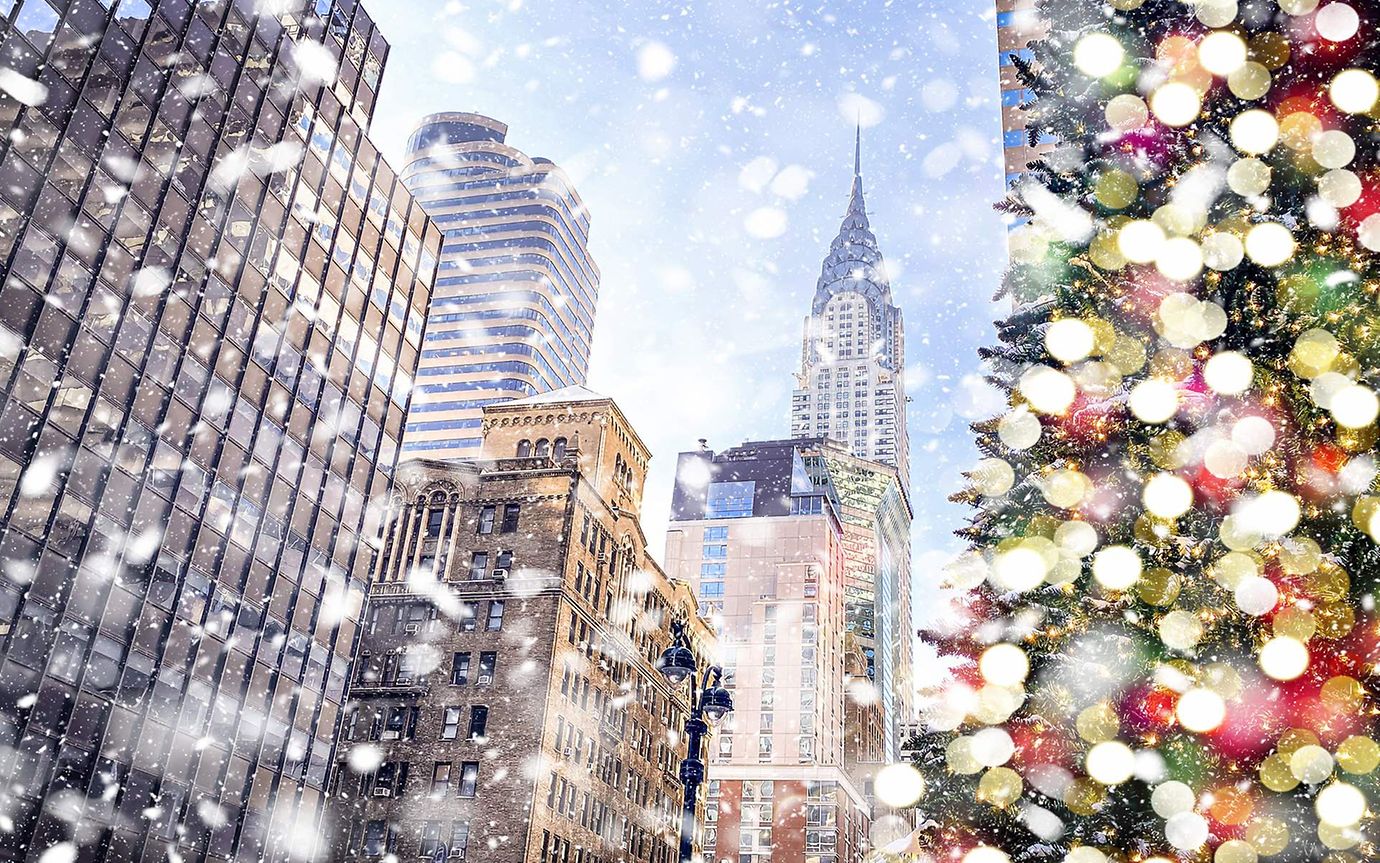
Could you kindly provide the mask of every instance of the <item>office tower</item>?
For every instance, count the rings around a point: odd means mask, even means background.
[[[702,613],[714,621],[725,666],[731,668],[735,711],[721,731],[709,769],[712,822],[706,824],[705,849],[708,860],[734,859],[739,863],[849,863],[862,856],[869,822],[868,788],[858,784],[859,765],[848,760],[868,747],[850,744],[847,701],[850,682],[864,663],[845,625],[846,533],[824,452],[848,453],[836,444],[820,438],[747,443],[716,454],[706,449],[680,454],[668,534],[666,568],[671,577],[694,585]]]
[[[407,460],[400,466],[389,528],[370,593],[367,623],[335,780],[337,848],[332,859],[418,858],[553,863],[676,860],[682,788],[676,776],[685,746],[686,689],[672,689],[656,667],[675,616],[687,621],[702,669],[714,643],[686,585],[670,582],[646,552],[638,514],[649,453],[614,402],[578,386],[484,407],[480,460]]]
[[[1017,75],[1017,61],[1030,62],[1034,57],[1028,45],[1045,37],[1048,32],[1048,23],[1038,15],[1037,0],[996,0],[996,18],[1005,180],[1008,189],[1013,188],[1026,173],[1028,165],[1052,148],[1053,140],[1046,134],[1036,133],[1033,141],[1027,125],[1027,111],[1023,108],[1034,100],[1034,91]]]
[[[865,207],[861,171],[860,129],[855,146],[855,171],[847,213],[825,259],[804,330],[801,369],[797,374],[791,413],[791,437],[828,437],[839,441],[855,455],[894,466],[908,488],[909,462],[904,375],[905,350],[902,312],[892,301],[891,288],[876,237],[871,231]]]
[[[812,476],[818,485],[829,488],[836,500],[844,538],[846,628],[865,660],[865,673],[875,686],[882,722],[882,750],[889,761],[898,758],[898,724],[912,718],[912,659],[910,530],[912,514],[906,491],[894,468],[851,455],[837,446],[824,445],[808,450],[814,456]]]
[[[22,1],[3,4],[0,92],[0,356],[0,533],[0,749],[9,770],[1,797],[0,860],[317,860],[324,796],[371,555],[366,545],[383,517],[367,503],[389,489],[441,238],[366,137],[388,45],[355,2]]]
[[[869,659],[870,670],[884,701],[885,750],[889,758],[896,756],[896,723],[908,719],[911,656],[909,532],[912,516],[909,500],[909,463],[904,376],[904,330],[901,310],[894,305],[883,259],[866,214],[862,182],[859,130],[855,145],[855,172],[847,214],[825,260],[805,328],[802,361],[792,405],[792,435],[796,438],[821,437],[838,441],[844,449],[819,448],[830,468],[819,476],[832,475],[846,535],[847,624]]]
[[[424,117],[409,141],[403,180],[444,234],[441,260],[403,452],[429,458],[474,457],[480,451],[482,407],[489,404],[585,383],[599,284],[599,270],[587,250],[591,219],[568,176],[548,159],[530,157],[505,143],[507,125],[491,118],[469,113],[444,113]]]

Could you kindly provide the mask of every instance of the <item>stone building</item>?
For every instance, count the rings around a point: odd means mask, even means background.
[[[687,586],[671,582],[647,555],[638,513],[649,453],[614,402],[578,386],[485,408],[481,461],[405,461],[371,587],[362,650],[350,691],[350,711],[333,785],[337,806],[336,859],[447,857],[454,859],[596,863],[675,860],[679,835],[681,736],[688,704],[655,668],[676,614],[688,622],[701,664],[712,652],[712,636],[698,618]]]

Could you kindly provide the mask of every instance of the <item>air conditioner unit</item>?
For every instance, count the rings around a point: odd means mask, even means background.
[[[400,740],[401,732],[394,730],[386,730],[382,732],[381,739],[384,740]]]
[[[477,685],[487,685],[493,683],[493,675],[479,675],[477,681]]]
[[[391,797],[391,789],[384,787],[377,787],[373,789],[372,796],[377,797]]]
[[[407,634],[417,634],[420,630],[420,624],[414,623],[408,623],[403,626],[403,632]]]
[[[399,686],[407,686],[411,685],[412,681],[411,677],[400,676],[395,678],[394,685]]]
[[[493,579],[502,581],[507,579],[509,575],[509,570],[504,568],[497,568],[493,570],[492,575]]]

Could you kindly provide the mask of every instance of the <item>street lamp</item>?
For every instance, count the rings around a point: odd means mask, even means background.
[[[698,685],[695,677],[698,670],[683,623],[679,620],[671,622],[672,642],[663,653],[657,666],[674,688],[689,680],[691,684],[691,708],[685,727],[687,738],[687,755],[680,768],[679,776],[684,788],[679,857],[680,863],[689,863],[692,859],[698,788],[707,773],[701,755],[702,740],[710,725],[717,725],[733,708],[731,693],[721,686],[722,668],[716,665],[708,667]]]

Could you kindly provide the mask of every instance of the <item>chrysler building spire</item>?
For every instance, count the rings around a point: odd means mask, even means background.
[[[871,228],[866,209],[861,168],[861,124],[855,127],[854,173],[848,205],[841,224],[823,262],[805,328],[801,367],[792,410],[792,435],[799,437],[831,437],[844,443],[855,455],[897,466],[905,484],[908,464],[903,377],[904,359],[904,336],[901,310],[895,306],[879,243]]]

